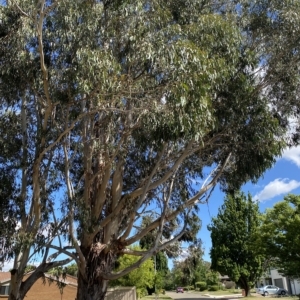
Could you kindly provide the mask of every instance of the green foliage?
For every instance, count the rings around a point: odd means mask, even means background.
[[[136,293],[137,299],[138,299],[142,298],[148,295],[147,289],[145,288],[138,288],[136,289]]]
[[[218,285],[211,285],[213,286],[209,286],[208,290],[211,291],[218,291],[220,289]]]
[[[250,289],[262,273],[263,256],[253,244],[257,233],[261,231],[260,224],[258,204],[253,201],[250,195],[246,196],[240,192],[236,192],[226,196],[224,203],[220,209],[217,217],[213,219],[211,225],[207,227],[211,231],[212,247],[210,253],[212,261],[212,269],[229,276],[234,281],[246,290],[246,296]]]
[[[197,240],[188,247],[188,254],[187,258],[182,261],[174,261],[174,267],[172,271],[174,274],[177,285],[182,286],[192,285],[194,289],[196,283],[199,279],[199,271],[203,265],[202,254],[203,256],[202,244],[201,240]]]
[[[28,273],[36,269],[36,266],[32,265],[27,265],[25,269],[25,273]]]
[[[290,278],[299,278],[300,276],[299,269],[300,271],[300,259],[298,254],[300,247],[300,235],[299,231],[300,225],[300,196],[291,194],[284,197],[284,200],[275,204],[273,208],[268,209],[263,216],[263,223],[258,237],[259,245],[273,264],[279,269],[279,272]]]
[[[159,271],[155,274],[154,284],[156,291],[158,291],[162,289],[164,285],[164,278],[165,272]]]
[[[195,278],[199,281],[207,282],[212,275],[210,274],[213,272],[210,268],[211,263],[202,260],[197,267],[195,273]]]
[[[61,277],[61,276],[65,277],[66,275],[77,276],[78,268],[77,264],[75,263],[73,263],[71,264],[63,267],[61,266],[53,268],[52,269],[48,271],[48,273],[57,277]],[[33,268],[36,269],[36,267]]]
[[[148,286],[149,287],[153,287],[155,282],[155,273],[153,261],[154,260],[148,259],[138,268],[133,270],[126,275],[118,279],[111,282],[111,285],[116,286],[120,285],[123,286],[134,286],[142,292],[146,290]],[[125,254],[118,259],[118,265],[117,271],[130,267],[133,263],[138,261],[139,257],[134,256]],[[135,246],[131,248],[135,250],[140,250],[141,247]]]
[[[170,291],[174,289],[174,277],[172,272],[168,271],[166,275],[165,273],[164,279],[164,283],[163,286],[165,290]]]
[[[210,270],[206,275],[206,282],[208,286],[215,285],[217,285],[219,282],[219,273],[213,270]]]
[[[74,276],[77,276],[78,268],[77,264],[75,263],[73,263],[64,267],[66,274]]]
[[[78,255],[81,276],[89,286],[126,274],[129,269],[117,274],[111,274],[115,259],[126,252],[126,248],[145,237],[145,246],[141,259],[148,258],[163,250],[170,240],[193,241],[200,227],[198,212],[199,199],[219,183],[224,190],[232,192],[249,180],[255,181],[273,164],[285,145],[285,136],[288,126],[282,122],[294,112],[297,116],[299,80],[299,19],[293,13],[299,11],[297,1],[274,1],[172,0],[50,1],[14,0],[0,6],[0,60],[1,70],[0,93],[0,149],[0,196],[4,199],[0,217],[0,243],[5,245],[5,252],[0,254],[1,261],[15,254],[19,284],[32,249],[46,257],[49,252],[43,246],[51,244],[55,236],[65,236],[76,249],[69,252],[71,259]],[[188,285],[200,280],[203,272],[196,268],[196,260],[187,263],[181,277]],[[210,167],[216,167],[211,181],[204,187],[194,184]],[[264,63],[268,64],[265,78],[259,80],[254,71]],[[159,268],[166,271],[165,256],[157,257]],[[61,208],[62,218],[56,218],[54,208],[58,204]],[[140,226],[144,216],[150,220],[146,226]],[[55,253],[49,260],[52,264],[56,258]],[[42,234],[47,226],[48,235]],[[20,224],[20,230],[16,230],[16,224]],[[25,290],[24,285],[15,284]]]
[[[60,266],[61,267],[57,267],[52,269],[48,271],[48,273],[58,278],[61,277],[65,277],[67,273],[66,272],[65,268],[64,268]]]
[[[196,282],[196,288],[199,288],[200,291],[203,291],[207,289],[207,283],[205,282]]]
[[[300,6],[299,1],[280,0],[268,1],[270,0],[246,1],[238,1],[240,5],[241,20],[245,29],[249,46],[254,44],[263,46],[254,53],[262,63],[260,69],[263,74],[263,80],[269,87],[264,93],[271,101],[274,114],[283,128],[289,126],[289,116],[293,115],[294,118],[299,118],[299,75],[297,70],[300,62],[300,48],[298,40],[300,32],[300,22],[299,18],[300,10]],[[289,142],[292,144],[299,142],[299,126],[297,126],[295,131],[292,131]]]

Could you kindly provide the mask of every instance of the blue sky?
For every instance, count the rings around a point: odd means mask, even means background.
[[[271,169],[267,170],[264,175],[256,184],[248,183],[244,185],[242,189],[247,195],[248,191],[253,197],[259,201],[260,210],[264,212],[267,208],[271,208],[277,202],[282,200],[284,196],[289,193],[300,194],[300,147],[287,149]],[[200,205],[200,209],[199,216],[202,221],[202,227],[197,236],[203,241],[204,253],[204,260],[210,261],[209,253],[211,246],[210,232],[207,229],[207,225],[211,223],[211,218],[217,216],[218,210],[223,202],[225,194],[217,187],[216,187],[208,203]],[[12,261],[4,265],[6,266],[2,270],[9,270],[12,266]],[[169,264],[169,268],[172,268],[172,262],[170,259]]]
[[[267,208],[271,208],[277,202],[282,200],[287,193],[300,194],[300,147],[293,147],[295,148],[288,149],[283,153],[282,157],[277,159],[277,161],[273,167],[265,172],[264,176],[255,184],[248,183],[244,185],[242,189],[247,195],[248,191],[253,197],[259,201],[259,206],[261,211],[264,212]],[[210,261],[209,252],[211,245],[210,233],[207,229],[207,225],[211,223],[211,218],[217,216],[219,207],[222,205],[225,195],[220,191],[219,187],[217,187],[210,198],[209,203],[201,206],[199,215],[202,221],[202,227],[198,235],[202,239],[205,252],[204,255],[204,260]]]

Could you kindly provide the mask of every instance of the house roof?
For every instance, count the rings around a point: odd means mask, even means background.
[[[11,273],[9,272],[0,272],[0,283],[3,282],[9,281],[11,278]]]
[[[66,277],[62,277],[56,278],[58,277],[49,274],[45,274],[45,277],[56,281],[57,280],[66,284],[74,285],[77,286],[77,277],[76,277],[69,275],[64,276]]]
[[[57,281],[57,280],[66,284],[74,285],[77,286],[77,278],[73,276],[69,275],[66,275],[65,278],[61,277],[58,278],[54,276],[49,274],[45,274],[45,277],[51,279],[55,281]],[[11,273],[9,272],[0,272],[0,283],[1,283],[5,282],[10,281],[11,277]],[[30,272],[25,275],[25,279],[27,274],[28,275],[33,272]]]

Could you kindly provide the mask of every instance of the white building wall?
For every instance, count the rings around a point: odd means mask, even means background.
[[[282,276],[282,275],[279,274],[277,269],[271,269],[270,272],[272,280],[272,284],[275,285],[276,285],[275,283],[275,279],[282,279],[283,284],[283,288],[287,290],[288,290],[288,285],[287,278]]]
[[[289,281],[292,292],[293,295],[297,295],[300,294],[300,284],[299,280],[297,280],[289,279],[279,274],[277,269],[272,269],[271,268],[270,273],[272,280],[273,285],[277,285],[275,283],[275,279],[282,279],[283,283],[283,287],[287,290],[289,290]]]
[[[291,284],[292,292],[293,295],[299,295],[300,293],[300,281],[298,280],[291,280]]]
[[[289,291],[290,292],[291,291],[293,295],[299,295],[300,293],[300,279],[297,280],[289,279],[279,274],[277,269],[270,269],[268,270],[267,270],[263,277],[256,283],[257,288],[258,287],[266,285],[276,285],[276,280],[280,279],[282,280],[283,288]]]

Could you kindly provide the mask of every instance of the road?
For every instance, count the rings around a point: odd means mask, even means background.
[[[187,300],[192,299],[196,300],[197,299],[206,300],[204,299],[210,300],[214,299],[209,297],[208,297],[200,295],[201,294],[195,293],[182,293],[170,292],[166,292],[167,295],[174,299]]]
[[[238,297],[236,296],[228,295],[228,297],[229,298],[225,297],[220,298],[220,296],[215,298],[216,297],[209,297],[201,295],[198,293],[182,293],[170,292],[166,292],[167,295],[174,299],[183,300],[188,300],[192,299],[197,300],[199,299],[204,300],[212,300],[216,299],[221,300],[235,299],[238,300]]]

